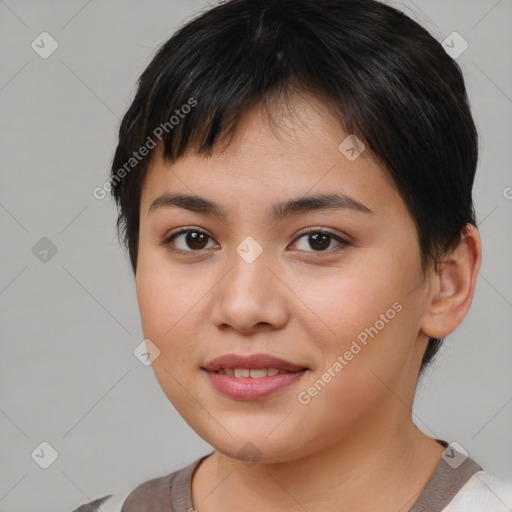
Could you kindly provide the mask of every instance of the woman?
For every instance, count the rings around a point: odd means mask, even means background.
[[[477,158],[477,136],[459,67],[430,34],[399,11],[372,0],[231,0],[216,6],[182,27],[159,51],[140,78],[138,91],[122,122],[109,185],[119,206],[119,228],[130,254],[149,359],[162,390],[183,417],[215,450],[187,467],[118,494],[103,497],[75,510],[183,512],[317,510],[441,511],[508,510],[489,488],[491,477],[458,445],[429,437],[414,424],[411,412],[418,376],[435,355],[443,338],[457,328],[470,307],[482,253],[471,197]]]

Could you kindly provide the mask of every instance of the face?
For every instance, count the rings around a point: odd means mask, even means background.
[[[421,359],[428,338],[420,331],[427,298],[414,222],[387,172],[379,166],[366,149],[355,159],[349,140],[339,147],[348,136],[316,99],[296,97],[293,111],[283,112],[277,124],[269,125],[259,108],[247,111],[232,143],[209,158],[190,153],[171,164],[156,153],[143,186],[140,213],[140,234],[136,283],[144,335],[154,348],[153,370],[166,396],[195,431],[222,454],[243,459],[251,449],[263,462],[289,461],[352,441],[381,435],[383,424],[400,426],[410,413],[403,404],[412,401]],[[199,197],[203,201],[179,199],[178,195]]]

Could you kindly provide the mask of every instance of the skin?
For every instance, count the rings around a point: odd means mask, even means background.
[[[445,256],[439,272],[422,273],[417,233],[412,219],[388,172],[378,165],[368,149],[351,162],[337,148],[347,135],[316,98],[296,95],[290,108],[276,109],[272,126],[257,106],[246,112],[232,142],[207,158],[190,152],[171,164],[155,152],[142,192],[136,285],[144,335],[161,351],[151,366],[163,391],[190,426],[216,450],[200,464],[193,477],[192,496],[196,511],[245,510],[365,511],[377,508],[383,512],[409,509],[427,482],[440,459],[444,447],[417,428],[410,416],[420,364],[429,336],[445,336],[455,329],[470,307],[481,256],[478,231],[470,227],[457,248]],[[256,401],[236,400],[217,393],[200,368],[212,359],[226,353],[268,353],[310,369],[300,381],[265,399]],[[274,203],[309,195],[341,192],[364,204],[372,213],[341,209],[297,213],[275,223],[266,213]],[[403,307],[306,406],[296,397],[315,383],[361,333],[397,302]],[[195,194],[218,203],[228,212],[225,218],[172,206],[148,210],[153,201],[164,193]],[[184,226],[208,233],[199,251],[186,244],[186,234],[165,245],[163,241]],[[302,234],[310,227],[342,237],[348,244],[331,238],[327,250],[321,251]],[[250,265],[235,250],[249,235],[259,242],[264,252]],[[255,464],[246,464],[241,454],[249,442],[260,452]]]

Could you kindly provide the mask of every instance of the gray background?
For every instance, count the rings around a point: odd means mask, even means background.
[[[67,511],[82,503],[182,467],[211,449],[183,421],[163,395],[150,369],[137,360],[132,351],[143,340],[130,266],[115,237],[115,210],[109,197],[97,201],[91,192],[106,181],[120,119],[133,96],[136,82],[157,46],[207,3],[199,0],[104,1],[94,0],[0,0],[1,73],[0,77],[1,161],[0,217],[2,229],[0,288],[1,320],[0,395],[0,512]],[[512,478],[512,346],[511,225],[512,193],[511,157],[512,111],[511,34],[512,0],[417,0],[396,5],[425,26],[440,41],[456,30],[470,45],[457,59],[464,72],[481,140],[481,158],[475,186],[475,204],[484,246],[484,257],[472,310],[457,331],[448,338],[437,362],[420,383],[414,409],[416,423],[430,435],[461,443],[471,456],[497,477]],[[54,54],[43,60],[30,46],[43,30],[49,32],[59,45]],[[58,452],[58,457],[48,469],[42,469],[30,455],[45,440]],[[52,241],[58,252],[44,254],[45,237]],[[39,450],[39,462],[50,455]]]

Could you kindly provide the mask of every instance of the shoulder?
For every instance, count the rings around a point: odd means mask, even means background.
[[[138,508],[141,512],[146,510],[149,504],[152,508],[157,504],[160,506],[169,505],[164,501],[169,501],[169,488],[173,479],[181,470],[167,475],[149,480],[125,490],[99,498],[84,504],[71,512],[120,512],[126,510],[127,507],[130,512]]]
[[[166,475],[148,480],[117,493],[98,498],[75,509],[71,512],[122,512],[171,512],[179,505],[178,510],[183,510],[182,505],[190,502],[190,485],[191,475],[194,469],[204,457],[195,461],[188,466],[170,473]]]
[[[99,507],[112,497],[112,495],[108,495],[104,497],[103,497],[82,505],[77,508],[76,508],[71,512],[96,512],[100,510]]]
[[[474,474],[459,491],[448,505],[443,510],[443,512],[507,512],[511,510],[512,502],[512,482],[507,483],[492,476],[487,472],[482,470]]]
[[[129,490],[108,495],[83,504],[71,512],[121,512],[124,503],[128,497],[133,492],[133,488]]]
[[[135,506],[143,507],[149,504],[149,498],[151,498],[151,506],[155,501],[160,504],[169,494],[168,489],[174,475],[180,472],[177,471],[168,475],[152,479],[118,492],[99,498],[84,504],[71,512],[121,512],[121,509],[125,510],[129,503],[129,511]],[[141,507],[141,512],[147,509]]]

